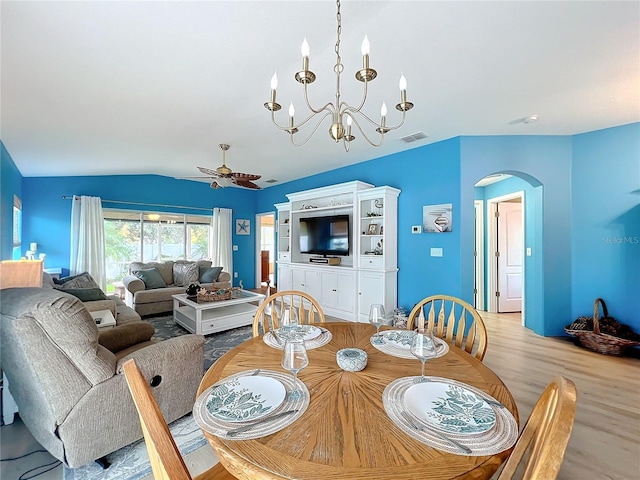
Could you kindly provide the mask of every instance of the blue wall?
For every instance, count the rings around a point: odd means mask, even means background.
[[[253,246],[255,242],[255,226],[256,196],[253,192],[233,188],[213,190],[208,184],[153,175],[131,175],[127,176],[36,177],[23,178],[23,238],[25,242],[37,242],[39,251],[47,253],[45,267],[62,267],[68,270],[70,250],[70,234],[71,200],[61,197],[77,195],[100,196],[103,200],[103,207],[110,208],[201,214],[208,212],[193,209],[129,205],[104,201],[113,200],[151,204],[174,205],[212,209],[216,207],[233,208],[233,219],[246,219],[251,221],[251,236],[233,236],[233,244],[239,247],[233,256],[234,270],[247,288],[253,288],[254,276],[255,252]]]
[[[234,219],[245,218],[252,222],[251,236],[234,236],[233,242],[240,247],[234,254],[234,269],[247,287],[253,286],[255,263],[255,214],[275,210],[273,204],[287,201],[285,194],[354,180],[401,189],[398,220],[399,282],[399,305],[408,308],[425,296],[436,293],[447,293],[471,300],[473,290],[473,216],[474,184],[487,175],[500,172],[513,174],[527,181],[527,244],[534,254],[526,259],[526,292],[525,315],[528,327],[543,335],[563,335],[563,327],[579,315],[588,314],[595,296],[602,296],[608,301],[612,314],[640,331],[640,288],[638,243],[602,240],[640,237],[640,123],[576,136],[525,136],[459,137],[257,191],[234,189],[212,190],[205,184],[150,175],[136,176],[21,178],[3,149],[3,203],[22,188],[25,223],[23,242],[36,241],[47,254],[47,266],[68,266],[70,202],[60,197],[74,194],[95,195],[108,199],[212,208],[218,206],[234,209]],[[422,225],[422,206],[437,203],[453,203],[453,233],[411,235],[411,225]],[[11,236],[3,209],[2,228],[3,258],[9,258],[4,246]],[[442,247],[445,255],[441,258],[428,256],[430,247]],[[5,187],[5,171],[9,171],[9,186]]]
[[[571,247],[572,269],[572,316],[591,315],[595,298],[600,297],[604,299],[611,315],[621,322],[632,325],[635,331],[640,332],[640,124],[635,124],[578,135],[573,138],[572,203],[573,207]]]
[[[261,211],[268,211],[268,206],[287,201],[286,194],[343,182],[358,180],[378,186],[386,185],[403,190],[398,199],[398,304],[410,310],[416,302],[428,295],[436,292],[456,295],[460,294],[460,231],[455,228],[460,219],[457,204],[459,197],[459,139],[456,138],[323,173],[269,188],[259,192]],[[431,234],[411,235],[411,225],[422,225],[422,206],[439,203],[454,203],[453,219],[454,231],[449,234]],[[430,247],[443,247],[444,254],[442,258],[428,256]]]
[[[527,297],[524,314],[527,326],[539,334],[548,335],[563,335],[563,326],[571,321],[571,199],[570,195],[571,175],[571,136],[496,136],[492,137],[462,137],[461,142],[461,189],[462,221],[461,270],[462,292],[473,292],[473,216],[474,184],[483,177],[495,173],[509,173],[521,177],[535,187],[534,203],[540,206],[542,213],[539,217],[541,224],[536,234],[542,239],[532,245],[533,255],[528,258],[525,278]]]
[[[0,236],[0,259],[13,259],[13,213],[14,195],[22,198],[22,177],[12,158],[2,142],[0,140],[0,230],[2,233]],[[25,241],[23,236],[23,243]]]

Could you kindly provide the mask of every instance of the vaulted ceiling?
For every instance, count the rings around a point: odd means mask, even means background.
[[[381,148],[373,148],[357,137],[348,153],[329,139],[327,119],[305,147],[292,148],[288,135],[274,128],[263,103],[269,100],[269,80],[277,69],[279,80],[280,123],[286,123],[288,103],[293,100],[299,120],[306,116],[301,86],[292,77],[301,67],[300,44],[306,36],[311,48],[311,66],[318,78],[309,88],[312,103],[322,105],[335,99],[335,77],[336,7],[332,1],[188,1],[172,2],[138,1],[45,2],[1,1],[1,138],[24,176],[155,174],[179,177],[198,175],[197,166],[215,168],[221,164],[220,142],[232,145],[226,156],[228,166],[236,171],[263,175],[256,183],[265,187],[269,178],[283,182],[461,135],[567,135],[640,121],[640,2],[562,2],[342,1],[342,100],[358,105],[362,86],[353,76],[362,64],[360,45],[365,33],[371,42],[371,65],[379,75],[369,86],[369,98],[364,111],[377,120],[383,99],[389,107],[388,123],[395,123],[400,115],[393,107],[400,99],[398,80],[402,72],[408,80],[408,100],[415,104],[402,128],[389,133]],[[399,138],[418,132],[427,133],[427,139],[406,143]],[[539,121],[527,124],[516,120],[536,114]]]

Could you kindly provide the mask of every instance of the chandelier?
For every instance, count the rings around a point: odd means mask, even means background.
[[[304,97],[307,107],[311,112],[307,118],[296,124],[294,118],[295,110],[292,102],[289,108],[289,124],[283,127],[277,123],[275,117],[275,112],[281,109],[281,105],[276,102],[276,90],[278,85],[277,72],[271,78],[271,100],[263,105],[271,112],[272,121],[277,128],[290,134],[291,143],[295,146],[303,146],[311,139],[325,118],[331,117],[331,124],[329,130],[330,137],[337,143],[342,140],[346,151],[349,151],[350,143],[355,139],[353,126],[355,126],[369,144],[375,147],[381,146],[386,133],[399,128],[404,124],[406,114],[414,105],[407,101],[407,85],[406,78],[402,74],[399,83],[401,101],[395,106],[402,114],[402,118],[399,124],[392,126],[386,125],[387,108],[384,101],[380,110],[381,118],[379,124],[361,111],[367,99],[367,91],[369,82],[376,78],[377,72],[369,66],[369,55],[370,45],[366,35],[362,43],[363,68],[356,72],[355,76],[357,80],[363,83],[363,94],[359,105],[356,108],[341,100],[341,77],[344,67],[341,62],[340,49],[341,21],[340,0],[337,0],[337,40],[335,45],[336,61],[334,68],[336,76],[336,86],[335,101],[326,103],[322,108],[314,108],[311,104],[308,97],[308,85],[315,81],[316,76],[309,68],[310,49],[305,37],[302,44],[301,51],[303,59],[302,70],[295,74],[295,80],[304,86]],[[313,119],[318,120],[307,137],[299,143],[295,142],[294,135],[299,132],[300,128]],[[365,120],[374,127],[379,136],[378,140],[373,140],[367,136],[359,122]]]

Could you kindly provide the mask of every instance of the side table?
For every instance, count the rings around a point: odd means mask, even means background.
[[[95,321],[97,326],[99,330],[105,329],[112,328],[117,324],[111,310],[101,310],[90,312],[91,315]]]

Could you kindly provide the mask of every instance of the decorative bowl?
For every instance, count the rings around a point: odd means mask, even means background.
[[[338,351],[337,354],[337,363],[343,370],[353,372],[361,371],[366,367],[368,356],[366,352],[360,349],[354,348],[346,348]]]

